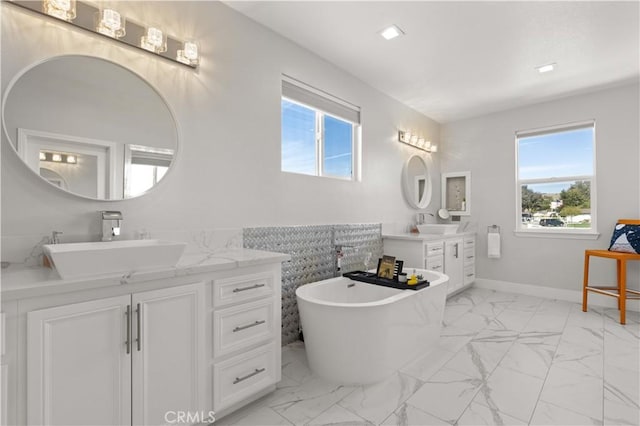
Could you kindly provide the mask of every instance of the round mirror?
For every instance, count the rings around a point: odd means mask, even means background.
[[[12,81],[4,95],[2,119],[5,135],[23,162],[43,179],[57,188],[87,198],[101,200],[117,200],[135,197],[144,194],[163,178],[174,161],[178,145],[177,127],[171,111],[159,93],[138,75],[116,64],[99,58],[84,56],[60,56],[39,63],[25,70]]]
[[[430,203],[432,195],[432,183],[427,164],[421,156],[415,155],[408,159],[404,166],[403,171],[402,185],[404,194],[407,201],[413,208],[420,209],[426,208]]]
[[[438,215],[440,219],[446,220],[450,218],[450,214],[448,210],[444,208],[442,208],[438,210]]]

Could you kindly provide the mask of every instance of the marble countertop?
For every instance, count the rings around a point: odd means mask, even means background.
[[[183,254],[175,267],[161,269],[102,275],[90,278],[62,279],[55,269],[40,267],[26,266],[22,264],[12,264],[7,268],[0,271],[1,296],[3,300],[13,300],[22,298],[103,287],[111,285],[118,285],[162,279],[186,276],[195,274],[228,270],[249,266],[255,266],[272,263],[282,262],[290,260],[290,256],[286,254],[249,249],[230,249],[208,252]]]
[[[447,239],[457,238],[476,235],[476,231],[467,232],[452,234],[431,234],[409,233],[391,233],[382,235],[383,239],[387,238],[390,239],[406,240],[415,241],[435,241]]]

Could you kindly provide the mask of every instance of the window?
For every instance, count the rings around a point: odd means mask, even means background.
[[[135,197],[144,193],[150,189],[162,179],[166,173],[173,159],[174,151],[170,149],[164,149],[135,145],[126,144],[125,149],[125,168],[124,191],[124,197],[127,198]]]
[[[595,177],[595,123],[591,121],[581,123],[527,131],[516,132],[517,190],[517,231],[534,233],[538,232],[576,234],[592,234],[596,232]]]
[[[340,99],[299,82],[283,75],[281,109],[282,148],[281,155],[281,170],[287,172],[355,180],[357,175],[357,152],[360,116],[359,108]]]

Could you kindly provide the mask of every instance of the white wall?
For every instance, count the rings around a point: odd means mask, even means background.
[[[443,150],[441,167],[443,172],[470,170],[472,177],[472,220],[478,222],[477,276],[481,278],[567,289],[581,289],[584,250],[588,248],[603,249],[608,248],[614,224],[618,218],[640,218],[639,193],[640,178],[638,163],[640,138],[639,123],[639,86],[635,84],[617,87],[461,121],[444,124],[441,131]],[[596,119],[597,203],[597,218],[600,237],[596,240],[582,240],[515,237],[515,134],[517,130],[536,128],[588,119]],[[487,226],[498,224],[502,230],[502,258],[487,259],[486,240]],[[593,282],[611,284],[615,282],[615,262],[597,259],[592,261]],[[632,264],[628,270],[634,286],[638,286],[639,268]]]
[[[123,211],[125,236],[132,236],[136,229],[161,230],[202,229],[250,226],[371,222],[410,222],[414,213],[403,199],[400,185],[403,162],[417,151],[396,141],[398,129],[413,129],[438,144],[439,124],[375,90],[338,68],[217,2],[118,2],[122,13],[133,20],[157,23],[174,36],[200,41],[202,60],[199,70],[195,71],[33,14],[2,2],[2,92],[14,76],[32,63],[61,54],[86,54],[112,60],[145,77],[167,100],[176,117],[181,139],[176,166],[152,193],[138,199],[115,202],[93,202],[53,190],[28,170],[18,159],[5,139],[2,144],[2,232],[4,249],[11,236],[48,235],[53,229],[64,231],[67,238],[96,237],[101,232],[96,211],[108,209]],[[283,72],[362,107],[363,166],[361,183],[281,173],[280,168],[280,93]],[[436,159],[432,173],[435,189],[433,200],[439,200],[439,167]],[[440,204],[434,201],[429,210],[434,212]]]

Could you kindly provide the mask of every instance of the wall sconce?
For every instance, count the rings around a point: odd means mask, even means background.
[[[76,17],[76,0],[44,0],[43,2],[42,9],[43,13],[56,18],[70,22]]]
[[[43,151],[39,151],[39,160],[42,161],[60,163],[73,164],[77,164],[77,156],[74,154],[68,154],[53,152]]]
[[[177,60],[188,65],[197,66],[198,62],[198,46],[196,42],[185,41],[183,45],[183,50],[178,50],[177,55]]]
[[[166,35],[159,29],[155,27],[148,27],[144,36],[142,36],[140,42],[140,46],[144,49],[154,53],[162,53],[167,50],[167,46]]]
[[[127,19],[119,12],[111,8],[99,8],[91,4],[76,0],[9,0],[5,3],[13,4],[48,17],[52,17],[73,26],[117,41],[194,69],[198,67],[200,59],[198,45],[192,41],[181,40],[167,35],[164,31],[156,26],[139,24]]]
[[[434,153],[438,151],[437,145],[433,145],[430,141],[425,140],[425,139],[420,137],[416,134],[412,134],[411,132],[407,131],[398,131],[398,141],[429,153]]]
[[[120,14],[120,13],[112,9],[108,9],[104,8],[95,14],[95,28],[97,32],[112,38],[122,38],[126,33],[126,26],[125,19]]]

